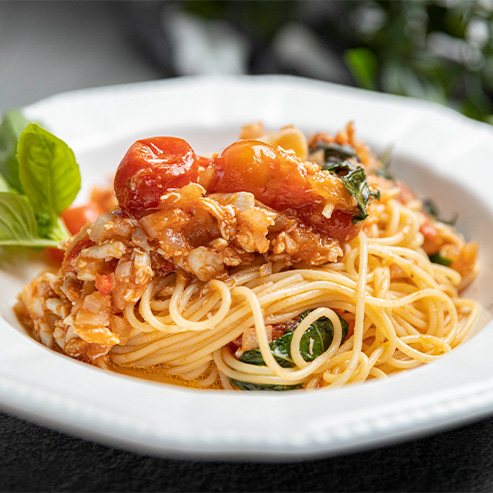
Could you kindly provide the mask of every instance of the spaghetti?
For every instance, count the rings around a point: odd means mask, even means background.
[[[64,262],[58,275],[44,274],[27,286],[21,296],[23,317],[38,339],[75,357],[102,367],[158,369],[181,384],[202,388],[262,390],[333,387],[380,378],[436,360],[463,342],[476,324],[480,308],[475,301],[460,297],[460,292],[477,274],[477,244],[465,242],[453,227],[431,217],[404,183],[377,175],[383,166],[354,135],[351,125],[334,137],[320,133],[307,142],[301,132],[291,127],[266,135],[261,127],[246,127],[242,137],[267,145],[248,155],[253,145],[239,148],[232,162],[247,158],[250,167],[258,154],[264,167],[281,166],[289,177],[289,184],[278,177],[281,186],[292,187],[281,201],[281,190],[263,182],[257,193],[259,179],[254,168],[247,177],[239,169],[228,169],[228,153],[201,159],[199,169],[187,183],[174,175],[172,185],[155,179],[143,205],[141,191],[150,182],[130,184],[120,165],[115,182],[120,206],[100,217],[93,226],[88,225],[67,244]],[[180,141],[169,153],[184,155],[189,152]],[[296,171],[289,167],[293,158],[299,166]],[[118,189],[119,180],[126,185]]]

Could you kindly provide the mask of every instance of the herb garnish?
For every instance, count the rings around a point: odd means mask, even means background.
[[[333,143],[328,143],[323,141],[319,141],[316,145],[310,148],[310,153],[316,152],[322,150],[324,154],[324,161],[326,164],[333,163],[338,163],[345,160],[353,158],[353,159],[357,159],[357,155],[356,151],[353,146],[347,145],[340,145]]]
[[[357,203],[360,215],[353,218],[352,222],[354,223],[365,220],[368,216],[367,210],[367,206],[370,196],[379,199],[380,197],[380,191],[372,192],[371,193],[366,179],[367,177],[366,172],[364,168],[356,165],[349,161],[343,161],[343,162],[328,164],[322,167],[322,170],[328,171],[332,174],[337,174],[341,179],[347,190],[355,199]]]
[[[300,341],[300,353],[305,361],[313,361],[327,350],[332,342],[334,334],[333,324],[328,317],[321,317],[315,320],[305,332]],[[287,368],[296,366],[292,360],[290,347],[293,335],[293,330],[288,330],[285,334],[270,343],[270,349],[277,363],[281,366]],[[296,388],[301,388],[301,385],[296,386],[290,385],[267,385],[253,384],[246,382],[241,382],[231,379],[232,384],[242,390],[292,390]],[[246,351],[239,359],[239,361],[250,364],[260,366],[266,366],[259,349]],[[338,315],[342,328],[342,335],[341,344],[347,338],[349,324],[345,319]],[[313,310],[308,310],[301,315],[298,325],[307,315]]]
[[[329,347],[333,340],[334,330],[332,323],[328,317],[321,317],[315,320],[305,332],[300,341],[300,353],[305,361],[312,361],[325,352]],[[280,366],[285,367],[294,367],[295,365],[291,357],[290,347],[294,331],[288,330],[285,334],[271,342],[269,346],[274,357]],[[238,359],[243,362],[256,365],[265,365],[260,349],[253,349],[246,352]],[[346,320],[338,315],[341,322],[342,330],[342,343],[347,336],[349,326]],[[309,310],[302,314],[298,324],[313,310]]]
[[[431,262],[442,265],[449,267],[452,263],[452,260],[447,257],[444,256],[439,252],[429,255],[429,258]]]
[[[438,208],[433,201],[429,199],[426,199],[422,201],[424,211],[430,216],[434,219],[440,222],[454,226],[458,218],[457,212],[450,220],[445,220],[439,217],[440,215]]]
[[[35,123],[29,123],[17,112],[8,112],[0,126],[0,245],[11,245],[27,247],[56,247],[61,240],[70,236],[59,215],[70,206],[80,189],[81,181],[79,168],[72,150],[61,140]]]
[[[391,155],[392,157],[393,146],[389,145],[383,152],[380,156],[379,160],[382,165],[382,168],[375,171],[374,172],[375,175],[380,176],[384,178],[393,181],[394,177],[390,171]]]

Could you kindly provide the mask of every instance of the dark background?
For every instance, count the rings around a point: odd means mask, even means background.
[[[409,492],[493,492],[493,419],[489,419],[451,431],[418,440],[359,453],[312,461],[288,463],[267,463],[160,459],[115,449],[64,435],[12,417],[0,415],[0,491],[162,491],[178,492],[193,491],[248,491],[359,492],[397,491]]]
[[[202,22],[222,22],[225,37],[231,34],[238,50],[213,66],[211,71],[233,73],[284,73],[297,74],[440,101],[476,118],[489,121],[491,113],[491,39],[476,42],[465,26],[476,15],[487,20],[491,32],[491,18],[475,11],[477,2],[458,2],[474,13],[443,12],[440,2],[427,2],[424,21],[418,2],[376,2],[366,2],[384,11],[389,26],[397,26],[398,35],[383,26],[380,32],[361,34],[351,23],[359,15],[360,26],[383,21],[355,13],[361,2],[9,2],[0,3],[0,111],[23,106],[61,91],[113,84],[141,81],[208,71],[212,64],[201,65],[192,57],[186,66],[176,56],[181,33],[165,28],[181,8],[186,15],[197,15],[199,30]],[[487,419],[461,428],[408,442],[354,454],[297,463],[264,463],[160,459],[111,448],[55,432],[8,415],[0,415],[0,491],[493,491],[493,419]],[[433,30],[443,29],[449,44],[440,56],[427,50],[433,43],[422,40]],[[454,55],[451,36],[479,50],[484,59],[478,62],[466,49],[463,61]],[[405,83],[392,77],[394,61],[410,69]],[[210,40],[213,46],[224,46],[224,38]],[[349,50],[361,50],[352,52],[352,65],[348,61]],[[429,27],[423,31],[419,22]]]

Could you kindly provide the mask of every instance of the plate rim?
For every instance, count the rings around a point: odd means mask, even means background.
[[[278,460],[307,459],[369,448],[416,436],[416,429],[406,432],[404,424],[398,422],[404,410],[400,407],[392,408],[376,427],[381,432],[377,437],[374,432],[375,426],[355,428],[349,433],[343,434],[330,445],[331,435],[313,436],[309,444],[299,436],[290,441],[268,441],[265,436],[259,436],[246,447],[238,445],[238,435],[228,434],[201,437],[199,447],[193,438],[176,435],[174,440],[163,435],[151,444],[147,441],[149,432],[140,427],[136,433],[122,436],[122,429],[128,432],[135,423],[131,419],[123,420],[112,429],[106,428],[106,433],[100,426],[91,421],[96,416],[103,417],[107,428],[116,419],[113,412],[104,416],[97,408],[81,410],[84,406],[75,404],[62,395],[43,395],[42,389],[34,389],[13,377],[0,366],[0,406],[15,413],[59,429],[108,444],[165,456],[225,457],[238,460],[245,458],[264,460]],[[191,86],[207,83],[236,84],[262,83],[273,84],[279,82],[301,86],[308,85],[342,93],[368,97],[431,109],[466,126],[493,134],[493,129],[485,123],[471,120],[449,108],[436,104],[314,80],[291,76],[196,76],[118,85],[70,91],[51,96],[23,108],[27,112],[40,111],[54,102],[62,102],[75,98],[81,99],[115,93],[137,92],[150,89],[159,89],[187,84]],[[442,416],[443,420],[440,424],[418,412],[416,416],[419,433],[424,434],[485,416],[493,413],[493,379],[471,388],[464,387],[459,395],[456,388],[449,397],[429,404],[436,416]],[[165,386],[168,393],[176,395],[181,392],[189,395],[202,391],[178,390]],[[41,408],[34,408],[25,403],[25,395],[36,398]],[[62,408],[73,413],[70,419],[61,419],[57,414]],[[163,385],[139,380],[137,386],[159,386]],[[329,392],[350,393],[355,388],[347,388]],[[8,325],[0,316],[0,331]],[[46,360],[39,351],[33,351],[39,360]],[[280,396],[261,396],[265,400],[274,400]],[[73,368],[84,363],[69,360]],[[293,448],[288,451],[284,448],[287,442]],[[309,448],[311,443],[317,443],[317,449]],[[295,396],[283,396],[282,399],[298,398]],[[364,385],[371,389],[373,381]],[[461,351],[462,347],[454,350],[454,354]],[[463,399],[470,399],[466,407]],[[384,424],[385,419],[390,422],[390,426]]]

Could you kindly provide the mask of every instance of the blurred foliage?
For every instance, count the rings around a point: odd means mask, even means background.
[[[280,26],[282,26],[285,22],[295,18],[299,10],[299,1],[293,0],[274,1],[256,0],[184,0],[183,5],[184,9],[191,13],[195,14],[208,19],[216,19],[220,18],[230,22],[245,30],[258,41],[263,42],[271,41]]]
[[[364,88],[420,98],[451,105],[469,117],[493,123],[493,0],[416,0],[412,1],[398,0],[391,1],[375,0],[342,2],[264,1],[188,0],[181,5],[190,12],[208,18],[219,18],[229,21],[250,35],[255,44],[262,44],[264,52],[279,30],[286,22],[300,22],[306,24],[324,45],[342,57],[356,84]],[[308,10],[312,15],[305,15]]]
[[[469,117],[493,123],[493,3],[474,1],[441,2],[433,1],[394,2],[373,1],[353,6],[349,19],[353,30],[349,41],[357,47],[345,51],[344,58],[356,82],[363,87],[382,90],[390,93],[417,97],[451,105]]]

